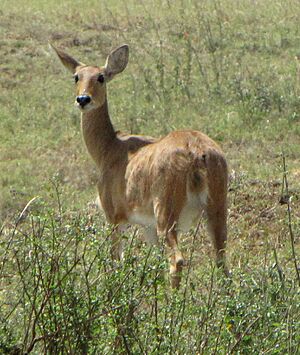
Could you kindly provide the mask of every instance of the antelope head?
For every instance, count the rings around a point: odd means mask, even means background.
[[[54,49],[62,63],[67,69],[73,73],[73,75],[76,87],[76,95],[75,104],[83,113],[100,107],[106,102],[106,83],[110,81],[115,75],[123,71],[126,67],[128,62],[129,50],[128,46],[125,44],[117,48],[110,53],[107,58],[104,66],[88,66],[78,61],[63,51],[56,48],[51,44],[52,48]]]

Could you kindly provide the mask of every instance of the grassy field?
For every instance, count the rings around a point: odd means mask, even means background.
[[[300,350],[300,184],[300,59],[300,14],[298,0],[223,0],[185,1],[151,0],[105,1],[3,0],[0,12],[0,87],[0,354],[299,354]],[[228,258],[233,277],[226,281],[214,266],[212,247],[202,221],[198,233],[192,231],[180,239],[183,250],[190,262],[184,273],[183,287],[177,292],[171,291],[164,271],[167,267],[163,247],[149,250],[140,240],[138,230],[133,229],[125,236],[128,240],[125,262],[114,266],[109,256],[110,228],[95,207],[97,172],[85,149],[81,136],[79,112],[73,105],[74,89],[73,78],[61,65],[48,45],[48,40],[87,64],[102,65],[111,49],[123,43],[130,45],[130,60],[127,69],[109,85],[110,112],[115,128],[129,132],[158,136],[175,129],[190,128],[201,130],[220,143],[227,156],[230,170]]]

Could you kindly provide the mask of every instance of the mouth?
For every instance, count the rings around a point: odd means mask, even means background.
[[[82,112],[87,112],[93,109],[94,108],[94,104],[93,103],[89,103],[85,105],[81,105],[77,102],[75,100],[75,106]]]

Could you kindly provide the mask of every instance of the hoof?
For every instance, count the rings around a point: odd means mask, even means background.
[[[186,265],[186,263],[184,259],[182,258],[178,258],[180,259],[176,260],[176,266],[177,268],[181,268]]]
[[[186,262],[182,255],[183,254],[179,251],[177,251],[174,256],[174,263],[176,266],[176,268],[180,269],[181,272],[183,266],[185,266]]]

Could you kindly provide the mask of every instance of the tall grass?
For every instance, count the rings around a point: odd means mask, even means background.
[[[63,203],[63,193],[57,184],[53,186],[54,208],[38,199],[31,202],[39,205],[39,213],[27,209],[15,223],[3,225],[1,232],[0,255],[0,320],[0,348],[2,353],[45,353],[54,354],[63,353],[98,354],[124,353],[128,354],[171,353],[185,354],[190,353],[285,353],[296,354],[299,350],[300,341],[299,334],[300,328],[299,286],[292,259],[285,251],[267,240],[258,260],[249,264],[245,253],[239,265],[234,261],[239,250],[229,251],[233,274],[232,280],[228,281],[216,270],[212,259],[205,254],[206,241],[199,239],[199,234],[194,231],[184,237],[184,249],[190,264],[185,271],[182,288],[178,291],[171,290],[165,273],[167,268],[163,245],[156,248],[148,248],[142,243],[137,230],[129,230],[123,236],[127,243],[124,262],[113,262],[110,257],[110,228],[91,212],[70,212]]]

